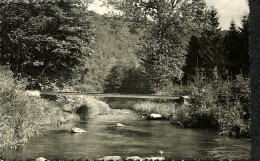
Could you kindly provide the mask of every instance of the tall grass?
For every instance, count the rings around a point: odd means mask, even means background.
[[[158,103],[146,101],[147,102],[144,102],[138,103],[133,106],[133,110],[144,113],[148,114],[155,113],[162,115],[162,117],[166,118],[170,118],[175,112],[175,104],[173,103]]]
[[[76,114],[70,113],[66,113],[56,102],[45,99],[39,97],[35,97],[29,96],[27,92],[25,92],[25,88],[28,83],[24,80],[18,81],[14,79],[13,74],[10,70],[6,69],[0,68],[0,119],[1,141],[1,148],[16,148],[17,145],[26,143],[29,138],[36,134],[40,134],[40,129],[44,127],[44,125],[49,124],[55,124],[69,121],[70,120],[79,119]]]
[[[47,123],[49,121],[48,118],[50,118],[50,109],[53,105],[51,103],[39,98],[33,97],[28,96],[25,92],[26,81],[21,81],[19,82],[13,79],[13,73],[10,71],[1,69],[0,74],[0,105],[1,109],[0,110],[1,116],[0,121],[1,119],[1,148],[10,147],[16,147],[17,144],[26,142],[28,138],[29,138],[35,134],[39,134],[39,129],[41,128],[41,124]]]

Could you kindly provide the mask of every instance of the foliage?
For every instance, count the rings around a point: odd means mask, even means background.
[[[175,124],[179,124],[183,127],[200,128],[210,128],[218,130],[219,134],[223,135],[227,135],[235,137],[249,137],[250,123],[250,89],[249,87],[250,83],[250,79],[242,77],[242,75],[237,75],[237,79],[230,82],[220,79],[216,79],[213,81],[208,82],[198,78],[200,77],[195,78],[196,82],[190,82],[189,85],[181,86],[175,84],[172,89],[172,91],[168,90],[169,91],[164,90],[160,92],[167,92],[166,94],[174,94],[178,93],[182,95],[190,95],[190,100],[188,104],[174,105],[175,104],[166,103],[144,102],[135,104],[133,108],[134,110],[149,114],[152,113],[158,113],[168,117],[167,118],[171,120],[171,122]]]
[[[147,78],[145,73],[139,68],[138,69],[132,68],[126,68],[125,66],[121,65],[117,65],[112,68],[109,75],[108,74],[105,86],[105,92],[112,93],[114,92],[119,93],[132,93],[139,94],[152,93],[149,82],[148,78]]]
[[[249,137],[250,121],[250,80],[251,79],[242,77],[242,75],[237,75],[237,78],[230,84],[229,85],[224,94],[225,96],[225,101],[219,104],[218,102],[218,106],[222,107],[220,113],[219,122],[220,126],[220,130],[222,134],[237,136],[245,136]]]
[[[90,28],[90,23],[87,16],[84,5],[70,2],[60,1],[55,2],[29,3],[22,2],[20,3],[1,3],[1,29],[2,47],[0,57],[0,64],[9,66],[16,76],[25,77],[29,77],[32,81],[36,80],[38,83],[55,82],[67,81],[69,84],[73,84],[75,80],[80,80],[79,73],[85,72],[86,68],[83,60],[84,60],[90,56],[90,44],[93,40],[93,34]]]
[[[212,128],[218,129],[220,134],[225,135],[229,135],[238,137],[241,136],[249,137],[250,115],[250,87],[249,89],[250,82],[249,78],[245,78],[238,74],[237,79],[230,82],[219,79],[209,82],[199,80],[192,83],[186,87],[190,91],[189,95],[191,98],[191,104],[189,107],[185,106],[182,106],[176,109],[176,117],[171,121],[176,122],[181,122],[184,126],[189,127]],[[179,88],[181,90],[183,89]]]
[[[126,14],[124,14],[126,21],[133,22],[133,26],[143,28],[145,29],[145,33],[142,39],[142,47],[138,55],[142,59],[144,67],[150,82],[153,91],[155,91],[161,88],[169,82],[179,80],[181,79],[183,75],[182,68],[185,62],[186,48],[186,41],[189,37],[191,32],[199,30],[202,26],[204,18],[205,18],[204,11],[206,5],[204,1],[192,1],[188,2],[174,0],[172,1],[165,0],[161,1],[147,1],[136,0],[132,1],[123,1],[117,2],[118,9],[120,9]]]
[[[114,17],[110,17],[106,15],[99,15],[95,13],[90,13],[89,17],[93,24],[93,29],[95,33],[94,37],[95,41],[92,45],[93,50],[95,54],[91,55],[91,59],[87,59],[85,62],[88,69],[87,73],[83,75],[83,81],[74,88],[80,91],[95,92],[103,92],[105,87],[106,81],[108,76],[115,66],[119,64],[124,66],[126,68],[137,68],[140,64],[140,60],[137,58],[136,53],[139,49],[139,38],[141,35],[141,33],[135,35],[131,34],[128,27],[127,28],[128,23],[124,22],[121,18]]]

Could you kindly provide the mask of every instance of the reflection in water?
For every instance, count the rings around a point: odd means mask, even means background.
[[[158,150],[163,150],[166,158],[226,158],[249,159],[250,144],[249,142],[237,139],[228,139],[225,137],[218,136],[215,132],[207,130],[185,129],[176,127],[170,124],[166,121],[148,121],[143,119],[137,114],[128,110],[123,110],[118,115],[104,115],[82,122],[73,122],[49,129],[43,132],[43,136],[31,138],[26,146],[17,150],[7,151],[3,154],[6,159],[31,159],[40,157],[44,157],[48,159],[88,159],[98,158],[109,155],[119,155],[123,157],[134,156],[146,157],[155,156]],[[78,127],[86,130],[86,133],[76,134],[67,132],[73,127]],[[119,122],[125,125],[124,127],[115,127],[114,125]]]

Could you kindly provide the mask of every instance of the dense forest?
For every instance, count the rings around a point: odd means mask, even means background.
[[[19,96],[9,94],[16,91],[15,87],[21,85],[20,90],[60,90],[69,89],[74,91],[91,92],[132,93],[165,94],[177,94],[190,95],[192,108],[180,107],[179,114],[172,121],[181,121],[185,127],[212,127],[218,129],[222,135],[244,136],[249,137],[250,111],[249,69],[250,65],[249,57],[249,15],[241,16],[241,28],[232,21],[228,30],[222,30],[219,26],[217,9],[207,7],[204,1],[156,1],[150,0],[116,1],[110,0],[108,4],[123,12],[123,15],[110,14],[100,15],[92,11],[87,10],[87,3],[60,1],[56,2],[28,3],[24,2],[12,4],[7,2],[1,4],[1,50],[0,54],[1,82],[0,98],[1,114],[1,123],[6,123],[0,130],[7,134],[16,133],[8,130],[8,122],[10,111],[5,99]],[[18,138],[27,138],[35,132],[19,134]],[[47,113],[50,109],[43,109],[41,113]],[[34,111],[25,114],[32,115],[38,113]],[[199,124],[206,121],[210,123],[206,125]],[[8,86],[11,81],[15,86]],[[10,82],[4,82],[6,77]],[[185,117],[180,114],[185,113]],[[17,127],[23,125],[19,123]]]

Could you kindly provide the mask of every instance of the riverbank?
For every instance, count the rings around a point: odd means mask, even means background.
[[[189,95],[190,99],[189,103],[184,104],[172,103],[160,103],[153,101],[147,101],[139,103],[134,104],[132,109],[135,111],[145,113],[147,114],[156,113],[161,115],[172,123],[181,125],[182,127],[193,128],[197,128],[214,129],[221,135],[236,137],[249,138],[250,124],[250,91],[249,84],[250,80],[239,75],[238,75],[236,80],[230,81],[217,80],[210,82],[195,82],[188,85],[182,86],[177,86],[172,89],[170,87],[167,93],[162,94],[172,94],[177,93],[181,95]]]
[[[24,80],[17,81],[17,80],[13,78],[13,73],[9,70],[4,70],[0,69],[0,102],[1,110],[0,112],[1,116],[0,120],[1,124],[1,149],[10,148],[16,148],[20,145],[24,145],[32,136],[39,135],[41,130],[44,126],[66,123],[70,121],[79,121],[83,117],[93,117],[100,114],[104,114],[109,113],[110,109],[107,104],[93,98],[89,97],[80,97],[62,96],[52,97],[35,95],[33,96],[26,92],[26,88],[27,82]]]

